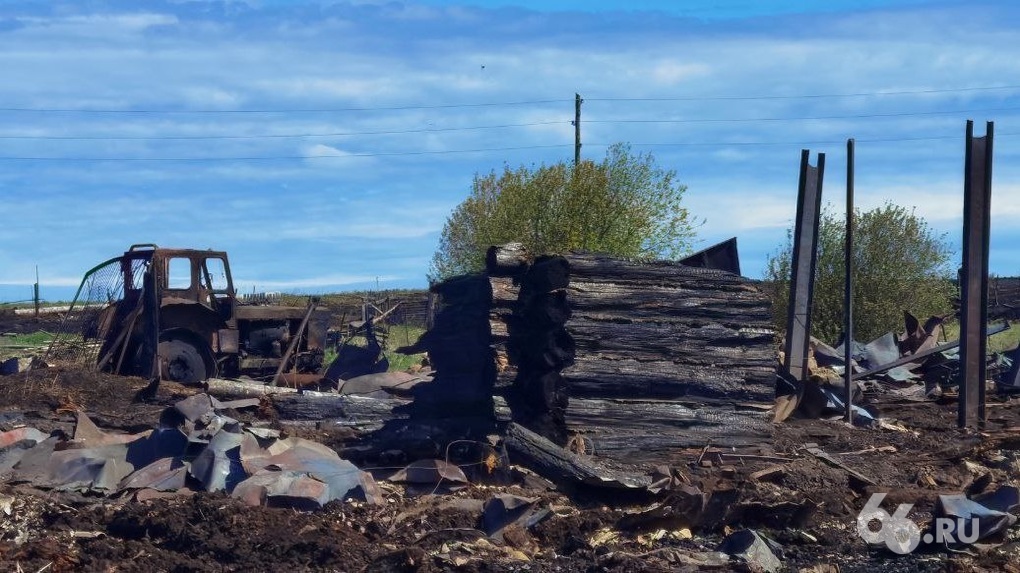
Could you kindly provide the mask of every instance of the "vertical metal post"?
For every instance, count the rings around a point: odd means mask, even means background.
[[[786,334],[785,355],[786,359],[785,370],[792,380],[802,381],[806,374],[810,332],[810,319],[814,286],[814,278],[817,259],[817,249],[821,196],[825,154],[818,154],[817,167],[809,165],[810,151],[802,150],[798,196],[797,213],[794,232],[791,275]]]
[[[162,261],[154,257],[149,263],[144,271],[142,282],[142,309],[143,330],[146,334],[142,342],[143,362],[147,360],[149,383],[146,392],[150,397],[154,397],[159,386],[163,370],[159,353],[160,309],[159,300],[158,283],[156,279],[157,267]]]
[[[961,275],[961,330],[958,426],[962,428],[975,424],[983,425],[985,418],[985,392],[987,328],[988,260],[991,192],[992,154],[994,123],[988,121],[985,137],[973,137],[973,121],[968,120],[966,127],[966,148],[964,196],[963,264]]]
[[[845,404],[845,415],[847,422],[853,424],[853,413],[852,402],[853,396],[852,373],[853,320],[852,303],[853,281],[853,238],[854,216],[854,183],[855,161],[855,141],[851,138],[847,142],[846,210],[845,239],[845,259],[844,324]]]

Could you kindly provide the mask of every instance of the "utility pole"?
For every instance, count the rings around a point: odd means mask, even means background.
[[[37,320],[39,318],[40,310],[40,299],[39,278],[38,267],[36,264],[36,279],[33,288],[34,312],[34,316]]]
[[[573,122],[575,129],[574,163],[575,167],[579,164],[581,149],[581,105],[584,101],[579,94],[575,92],[575,118]]]

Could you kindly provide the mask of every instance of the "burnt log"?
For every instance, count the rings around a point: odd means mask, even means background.
[[[762,360],[776,357],[770,345],[774,335],[767,329],[733,328],[717,323],[692,324],[675,321],[645,321],[601,320],[575,316],[566,327],[577,352],[586,356],[596,355],[610,359],[630,358],[637,361],[673,360],[692,365],[719,365],[729,367],[741,367],[759,365]]]
[[[642,399],[592,399],[571,397],[566,412],[566,422],[571,442],[587,454],[622,463],[656,465],[684,465],[690,462],[692,453],[709,444],[731,451],[756,451],[769,442],[771,431],[770,414],[762,408],[744,407],[734,403],[661,401]],[[511,418],[510,409],[504,401],[496,399],[497,419],[508,423]]]
[[[542,297],[555,290],[564,289],[569,286],[571,269],[570,264],[563,256],[544,256],[536,259],[521,279],[521,291],[519,303],[522,307],[529,304],[528,298],[532,296]]]
[[[743,290],[749,279],[724,271],[712,269],[686,266],[673,261],[640,261],[617,258],[603,255],[573,252],[564,256],[569,261],[571,277],[575,279],[594,279],[600,282],[615,282],[634,284],[672,286],[683,284],[693,288],[726,289]]]
[[[402,416],[393,410],[407,403],[403,400],[388,398],[383,399],[364,396],[344,395],[314,392],[306,392],[299,394],[277,394],[271,396],[271,402],[281,420],[294,421],[327,420],[338,425],[366,432],[378,430],[388,421]]]
[[[516,307],[520,292],[520,287],[518,282],[514,279],[506,277],[493,276],[489,276],[490,287],[492,292],[492,309],[509,309],[512,311]]]
[[[691,322],[704,321],[715,321],[726,325],[737,324],[741,325],[758,324],[764,327],[770,327],[771,315],[770,307],[758,286],[745,278],[743,284],[733,285],[726,280],[715,289],[701,277],[697,278],[697,285],[680,282],[670,285],[623,282],[627,279],[607,279],[600,281],[574,277],[571,281],[568,295],[571,311],[578,314],[609,318],[616,317],[634,320],[672,318]]]
[[[599,400],[570,397],[566,418],[569,431],[585,441],[590,454],[631,463],[663,464],[678,465],[689,461],[687,451],[709,444],[719,447],[740,449],[757,447],[768,442],[771,432],[770,417],[765,410],[738,407],[730,403],[684,403],[647,400]]]
[[[725,399],[763,404],[773,402],[775,389],[766,382],[775,377],[774,356],[772,365],[749,366],[741,368],[732,367],[721,361],[717,364],[693,365],[667,360],[640,361],[629,358],[609,359],[579,355],[563,373],[570,396],[600,398],[637,397],[661,399],[685,399],[695,401],[700,398],[713,399]]]
[[[636,469],[622,470],[605,466],[593,458],[579,455],[564,449],[541,436],[518,424],[512,423],[507,427],[503,440],[512,462],[528,467],[540,475],[556,483],[569,486],[586,486],[600,488],[625,489],[641,489],[651,484],[651,479]]]
[[[507,398],[517,421],[559,443],[564,443],[567,428],[582,411],[569,405],[573,398],[608,399],[649,399],[772,403],[775,366],[770,303],[754,281],[724,271],[688,267],[669,261],[640,262],[572,252],[564,256],[539,257],[524,273],[514,279],[520,290],[513,316],[503,317],[509,338],[505,346],[511,363],[517,366],[517,377]],[[633,402],[613,402],[625,416],[644,416],[651,405]],[[622,434],[619,449],[638,438]],[[728,427],[724,423],[715,429],[725,436]]]
[[[517,319],[526,322],[528,330],[536,331],[557,329],[567,322],[572,316],[571,306],[568,297],[568,292],[564,289],[557,289],[549,291],[536,291],[529,285],[525,285],[524,290],[529,292],[522,296],[522,301],[518,306],[515,315]]]
[[[218,398],[228,398],[232,399],[245,398],[257,398],[269,395],[282,394],[296,394],[298,389],[281,386],[271,386],[259,383],[217,378],[209,378],[204,383],[207,393]]]

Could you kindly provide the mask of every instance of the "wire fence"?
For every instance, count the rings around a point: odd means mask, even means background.
[[[85,276],[46,354],[46,359],[91,366],[96,366],[103,344],[103,336],[111,326],[115,316],[116,304],[125,298],[125,288],[122,258],[118,257],[107,261],[89,271]],[[132,289],[140,291],[142,287],[142,280],[150,261],[143,259],[132,259],[131,266]]]
[[[426,329],[430,324],[430,318],[433,313],[432,294],[424,290],[419,291],[407,291],[327,294],[320,296],[321,304],[331,311],[331,328],[340,329],[370,320],[380,324],[415,327]],[[302,304],[306,301],[286,300],[286,296],[283,304]]]

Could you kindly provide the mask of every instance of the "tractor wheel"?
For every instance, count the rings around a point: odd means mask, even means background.
[[[159,355],[161,359],[162,378],[184,384],[197,385],[207,378],[206,365],[199,350],[189,343],[178,338],[159,342]]]

